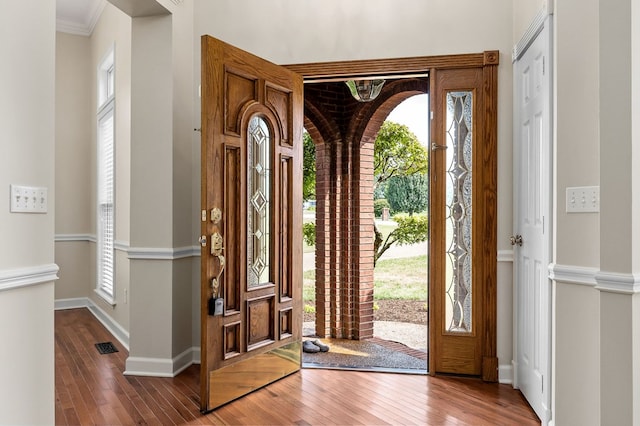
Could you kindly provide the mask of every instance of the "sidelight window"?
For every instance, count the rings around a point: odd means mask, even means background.
[[[115,155],[115,80],[114,53],[113,48],[105,56],[98,68],[98,99],[97,130],[97,230],[97,281],[96,290],[98,294],[110,303],[115,303],[114,275],[115,271],[114,246],[115,230]]]

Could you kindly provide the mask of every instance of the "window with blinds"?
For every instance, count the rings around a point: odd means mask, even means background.
[[[98,98],[99,102],[97,120],[97,233],[97,292],[110,303],[115,303],[115,261],[114,257],[115,217],[114,201],[115,183],[115,125],[114,121],[115,99],[115,73],[113,49],[110,50],[101,63],[98,69]]]

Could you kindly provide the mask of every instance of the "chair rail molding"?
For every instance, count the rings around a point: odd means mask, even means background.
[[[185,247],[170,248],[148,247],[128,247],[128,259],[147,260],[173,260],[191,257],[200,257],[201,246],[183,246]]]
[[[92,242],[96,243],[97,239],[95,234],[90,234],[56,234],[54,237],[54,242]]]
[[[514,253],[512,249],[507,249],[505,250],[498,250],[497,255],[497,260],[499,263],[502,262],[511,262],[511,264],[514,260]]]
[[[598,271],[595,276],[595,280],[597,284],[595,288],[602,292],[607,292],[632,295],[640,293],[640,275],[636,274],[627,274],[603,271]]]
[[[594,287],[596,286],[596,274],[599,272],[597,268],[584,267],[580,266],[566,265],[551,263],[549,266],[549,278],[559,283],[565,283],[583,285]]]
[[[30,267],[5,270],[0,270],[0,291],[41,284],[49,282],[55,281],[59,278],[57,274],[59,270],[58,265],[54,263]]]

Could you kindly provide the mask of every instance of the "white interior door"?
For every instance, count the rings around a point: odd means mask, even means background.
[[[514,288],[516,337],[514,386],[520,389],[544,424],[550,421],[550,393],[551,389],[550,362],[551,345],[550,332],[551,303],[548,270],[550,255],[550,218],[552,158],[551,147],[550,18],[548,17],[539,33],[515,64],[514,87],[515,91],[514,162],[515,191],[514,196],[515,207],[513,244],[514,248]]]

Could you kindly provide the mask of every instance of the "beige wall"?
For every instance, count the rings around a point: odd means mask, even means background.
[[[555,262],[560,264],[593,267],[598,268],[600,252],[599,214],[566,214],[566,187],[600,185],[599,105],[598,4],[598,0],[563,0],[556,5],[555,23],[555,118],[556,140],[555,195],[556,211]]]
[[[57,208],[55,222],[56,234],[84,234],[95,233],[91,216],[93,210],[89,201],[96,185],[91,172],[94,166],[92,143],[94,136],[92,121],[95,117],[95,108],[91,101],[90,87],[94,70],[90,68],[89,58],[91,50],[89,38],[56,32],[56,202]]]
[[[0,353],[0,424],[54,424],[54,358],[53,277],[55,273],[54,257],[55,189],[54,167],[55,95],[55,3],[48,0],[25,2],[5,2],[0,17],[0,57],[4,58],[0,71],[0,243],[0,338],[4,348]],[[44,214],[10,213],[10,184],[39,186],[48,188],[48,212]],[[38,279],[35,275],[44,269],[52,279]]]
[[[561,283],[555,287],[556,306],[555,313],[554,351],[556,355],[552,367],[554,379],[552,415],[556,425],[600,425],[600,338],[600,298],[599,293],[590,286]]]
[[[56,286],[55,300],[89,298],[126,330],[129,326],[128,294],[129,290],[129,262],[126,250],[129,244],[130,224],[130,152],[131,130],[130,122],[131,64],[131,19],[113,6],[107,4],[90,37],[56,33],[56,188],[58,192],[56,208],[56,262],[60,268],[60,279]],[[93,291],[96,285],[95,253],[96,219],[95,196],[96,178],[97,66],[111,47],[115,47],[116,85],[115,123],[116,155],[116,199],[115,236],[117,248],[115,255],[115,284],[116,304],[112,307]]]
[[[556,4],[555,25],[555,140],[555,200],[556,206],[554,263],[598,269],[600,253],[600,217],[599,213],[581,214],[567,214],[565,210],[566,187],[600,185],[599,139],[598,0],[565,0]],[[600,379],[600,294],[593,286],[583,287],[557,282],[555,307],[556,322],[555,357],[556,384],[554,414],[558,424],[581,424],[572,422],[582,419],[588,424],[599,424],[601,388]]]

